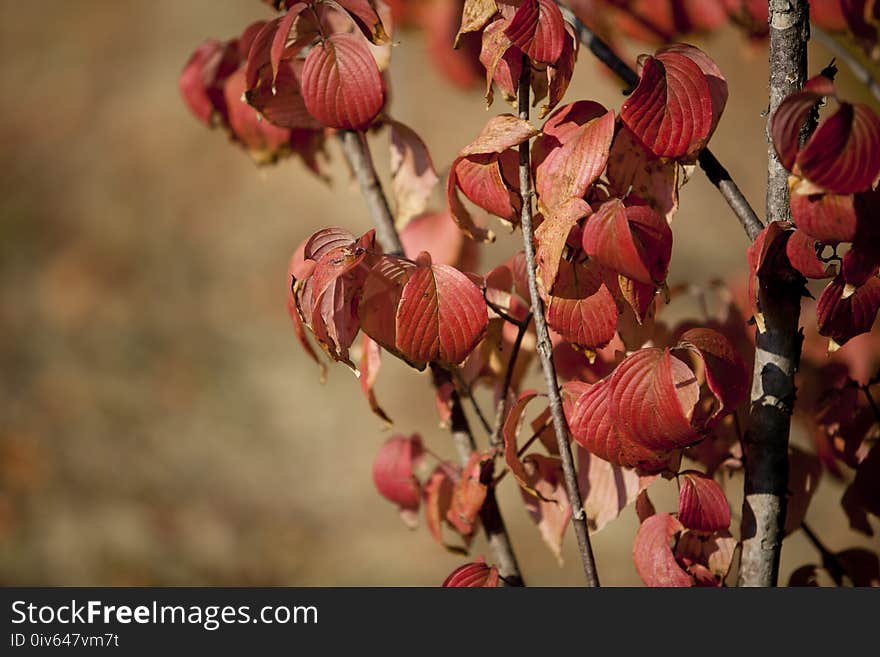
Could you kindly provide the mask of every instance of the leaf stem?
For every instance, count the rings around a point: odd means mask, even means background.
[[[533,241],[532,192],[530,157],[530,142],[526,141],[519,146],[519,174],[522,203],[521,225],[532,310],[536,329],[537,351],[541,362],[547,388],[550,407],[563,469],[567,492],[572,512],[571,520],[577,539],[587,585],[593,587],[600,586],[593,555],[573,458],[569,442],[569,430],[563,409],[552,353],[552,346],[544,312],[543,302],[538,289],[535,252]],[[522,71],[519,82],[518,95],[519,118],[528,121],[530,108],[531,64],[527,56],[523,55]]]

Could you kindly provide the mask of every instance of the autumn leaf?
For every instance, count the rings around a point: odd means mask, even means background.
[[[364,41],[356,35],[345,33],[335,33],[313,46],[306,57],[302,73],[302,90],[304,102],[310,114],[325,126],[350,130],[364,130],[371,124],[383,107],[385,100],[384,88],[375,59]]]

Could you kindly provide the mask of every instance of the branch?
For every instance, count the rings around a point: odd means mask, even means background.
[[[345,130],[338,133],[350,167],[357,177],[362,193],[367,203],[371,217],[375,225],[377,237],[385,252],[390,255],[403,256],[404,252],[388,202],[376,173],[365,135],[361,132]]]
[[[498,560],[499,571],[505,582],[511,586],[524,586],[517,561],[496,499],[494,482],[487,484],[487,496],[480,510],[480,518],[489,543]],[[454,387],[451,398],[451,408],[450,429],[454,445],[463,466],[467,463],[471,455],[477,448],[475,440],[457,391]],[[449,372],[431,363],[431,372],[435,387],[439,388],[452,380]]]
[[[376,174],[369,148],[364,135],[353,131],[341,131],[340,138],[348,164],[357,177],[380,241],[388,254],[403,255],[403,249],[386,196]],[[480,512],[481,521],[497,560],[500,574],[509,585],[524,586],[515,555],[498,506],[493,486],[489,486],[486,500]],[[459,396],[454,387],[451,402],[451,430],[453,441],[463,464],[467,462],[476,445]],[[450,380],[448,373],[432,365],[435,388]]]
[[[490,439],[491,446],[498,446],[502,443],[501,434],[504,421],[507,415],[507,400],[512,380],[513,375],[523,339],[531,322],[532,314],[530,311],[522,322],[517,323],[518,329],[507,365],[496,412],[495,423]]]
[[[521,223],[532,312],[535,323],[537,342],[537,351],[541,362],[547,388],[550,407],[563,469],[572,515],[571,521],[575,531],[588,586],[597,587],[599,584],[575,468],[569,441],[569,430],[564,413],[552,355],[552,347],[536,276],[536,261],[533,241],[531,169],[530,164],[530,141],[525,141],[519,148],[519,166],[520,192],[522,196],[522,210]],[[529,120],[531,64],[527,56],[523,55],[522,71],[519,82],[518,97],[519,118]]]
[[[750,424],[744,438],[745,490],[742,519],[742,547],[739,586],[776,586],[781,548],[784,532],[788,478],[788,448],[791,414],[796,392],[794,377],[799,362],[802,338],[799,328],[800,301],[804,282],[793,270],[760,277],[757,303],[764,320],[764,330],[757,332],[751,397]],[[807,76],[807,44],[809,37],[809,6],[807,0],[769,0],[770,18],[770,101],[768,119],[768,173],[767,216],[770,221],[790,220],[788,173],[779,161],[769,135],[769,125],[776,110],[785,97],[802,88]],[[809,128],[805,125],[802,137]]]
[[[858,56],[849,50],[845,45],[816,25],[811,24],[811,33],[830,51],[847,65],[854,77],[864,84],[876,100],[880,101],[880,85],[866,66],[859,60]]]
[[[707,147],[701,151],[698,160],[700,166],[727,202],[746,232],[750,240],[754,240],[757,235],[764,227],[754,210],[726,169]],[[593,32],[565,6],[559,5],[566,19],[574,26],[581,42],[587,48],[604,64],[626,83],[628,88],[623,92],[628,95],[639,83],[639,74],[616,54],[609,45]]]

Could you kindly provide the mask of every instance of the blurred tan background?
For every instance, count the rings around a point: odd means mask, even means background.
[[[192,119],[177,93],[177,77],[190,52],[206,37],[230,38],[253,20],[271,15],[261,3],[206,0],[81,0],[65,3],[27,3],[4,0],[0,2],[0,82],[5,92],[0,128],[4,157],[0,197],[0,584],[67,585],[437,585],[462,559],[442,552],[424,529],[409,532],[372,486],[370,463],[387,435],[364,403],[355,379],[342,367],[332,368],[325,386],[295,341],[285,309],[286,264],[293,247],[319,227],[336,224],[364,232],[370,221],[332,143],[331,186],[312,177],[298,161],[258,171],[244,154]],[[728,77],[731,98],[712,146],[757,208],[763,206],[766,67],[764,53],[728,29],[704,44]],[[394,52],[392,114],[421,132],[442,170],[487,120],[480,97],[448,86],[427,63],[421,40],[409,32]],[[741,271],[746,243],[741,229],[713,188],[698,173],[683,189],[670,282],[704,280]],[[429,379],[386,358],[377,393],[401,433],[419,430],[437,452],[454,453],[437,425]],[[565,567],[560,569],[534,529],[511,482],[500,491],[502,505],[529,584],[580,584],[574,538],[568,532]],[[637,521],[632,510],[593,538],[603,584],[640,584],[629,555]],[[833,550],[871,542],[850,534],[838,506],[841,488],[826,478],[808,518]],[[584,53],[567,100],[590,97],[618,110],[620,89]],[[819,558],[801,534],[795,534],[783,550],[782,582],[795,567]],[[482,256],[483,271],[516,249],[517,236],[502,239]],[[675,503],[670,483],[661,481],[651,492],[658,506]],[[816,73],[830,57],[816,49],[811,69]],[[385,160],[386,144],[380,136],[374,145],[377,160]],[[855,94],[850,76],[842,72],[843,94]],[[473,553],[489,555],[481,538]]]

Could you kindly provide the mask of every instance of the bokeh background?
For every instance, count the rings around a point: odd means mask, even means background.
[[[295,246],[319,227],[342,224],[356,233],[368,229],[370,218],[332,143],[329,185],[316,179],[296,160],[260,170],[219,131],[211,132],[192,118],[177,93],[177,77],[190,52],[206,37],[230,38],[269,10],[257,2],[84,0],[52,3],[1,1],[0,10],[0,81],[7,97],[0,108],[3,161],[0,196],[0,584],[43,585],[436,585],[462,560],[441,550],[424,529],[410,532],[373,488],[370,463],[388,432],[370,412],[351,373],[334,367],[325,386],[295,341],[285,307],[287,261]],[[700,44],[716,58],[730,85],[730,100],[712,146],[757,208],[763,205],[766,148],[763,131],[767,72],[764,52],[728,28]],[[447,85],[431,66],[418,34],[406,33],[394,51],[392,113],[421,133],[442,171],[487,119],[479,92],[465,93]],[[747,240],[715,189],[698,172],[683,189],[670,282],[741,276]],[[401,433],[420,431],[437,453],[454,455],[437,422],[429,379],[386,358],[377,393]],[[579,565],[570,531],[562,569],[542,543],[510,481],[499,497],[528,582],[550,585],[579,585]],[[604,584],[639,585],[629,552],[638,521],[632,509],[593,538]],[[842,487],[826,477],[807,518],[833,551],[873,541],[851,533],[838,505]],[[583,53],[568,99],[592,98],[616,109],[622,100],[618,86]],[[814,548],[797,532],[783,550],[782,581],[798,565],[819,562]],[[517,236],[503,237],[481,257],[484,271],[516,249]],[[675,503],[673,484],[661,481],[650,491],[658,506]],[[373,142],[380,169],[387,170],[387,144],[380,135]],[[839,76],[844,95],[859,97],[858,87],[845,70]],[[811,69],[816,73],[831,57],[815,46]],[[489,553],[479,538],[473,553]]]

